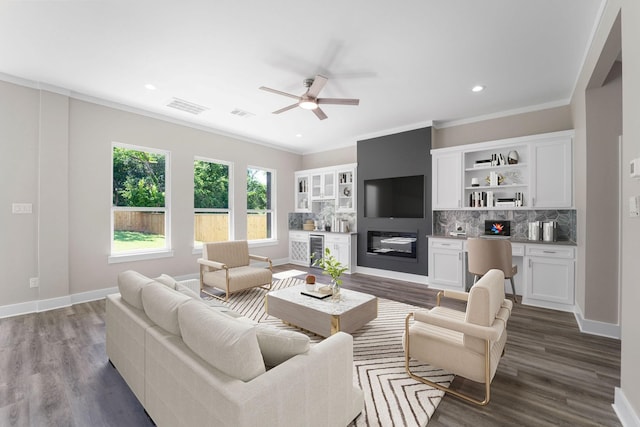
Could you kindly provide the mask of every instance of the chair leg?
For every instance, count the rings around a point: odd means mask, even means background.
[[[480,406],[484,406],[488,404],[490,399],[490,344],[489,340],[485,340],[485,395],[483,400],[479,400],[469,395],[450,389],[411,372],[410,367],[410,345],[409,320],[413,317],[413,313],[409,313],[405,319],[405,369],[408,375],[413,379],[428,385],[436,389],[452,395],[463,400]]]
[[[511,283],[513,299],[514,303],[517,303],[517,299],[515,287],[514,281],[513,277],[510,277],[510,283]]]

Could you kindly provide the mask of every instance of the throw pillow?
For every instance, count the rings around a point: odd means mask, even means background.
[[[310,349],[310,338],[306,335],[298,332],[280,329],[264,324],[257,324],[256,329],[258,343],[266,366],[270,367],[274,367],[294,356],[305,353]]]
[[[177,287],[177,283],[175,279],[170,276],[166,274],[162,274],[158,277],[154,278],[154,280],[162,284],[167,286],[172,289],[176,289]]]
[[[141,310],[144,310],[141,293],[142,288],[154,282],[154,280],[132,270],[128,270],[120,273],[118,276],[118,287],[121,295],[125,302]]]
[[[179,323],[184,343],[195,353],[215,368],[232,377],[246,382],[260,375],[266,371],[258,343],[255,328],[251,325],[240,322],[232,318],[216,312],[200,302],[191,300],[181,305],[178,310]]]
[[[179,283],[176,283],[175,288],[175,290],[194,299],[199,300],[201,299],[200,295],[195,292],[191,289]]]
[[[175,335],[180,335],[180,330],[178,322],[178,307],[192,298],[170,289],[156,282],[145,286],[142,290],[142,299],[145,312],[152,321],[167,331]]]

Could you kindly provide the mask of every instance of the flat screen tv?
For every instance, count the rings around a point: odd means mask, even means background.
[[[372,218],[424,218],[424,175],[417,175],[411,176],[366,180],[364,182],[364,216]]]

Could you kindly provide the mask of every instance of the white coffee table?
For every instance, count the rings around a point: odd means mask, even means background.
[[[278,318],[285,322],[294,326],[314,333],[323,337],[327,337],[339,331],[352,333],[377,317],[377,297],[359,292],[345,289],[341,289],[341,296],[340,301],[333,301],[331,297],[324,299],[317,299],[300,293],[305,290],[305,285],[297,285],[282,289],[271,291],[265,296],[265,310],[267,314]]]

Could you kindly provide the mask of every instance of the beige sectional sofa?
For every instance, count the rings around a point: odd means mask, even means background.
[[[159,426],[329,426],[345,426],[363,410],[363,393],[353,383],[353,344],[351,335],[339,333],[311,346],[306,335],[258,324],[239,316],[220,303],[203,302],[196,293],[165,276],[152,280],[132,270],[119,275],[119,294],[108,295],[106,302],[107,355],[155,423]]]

